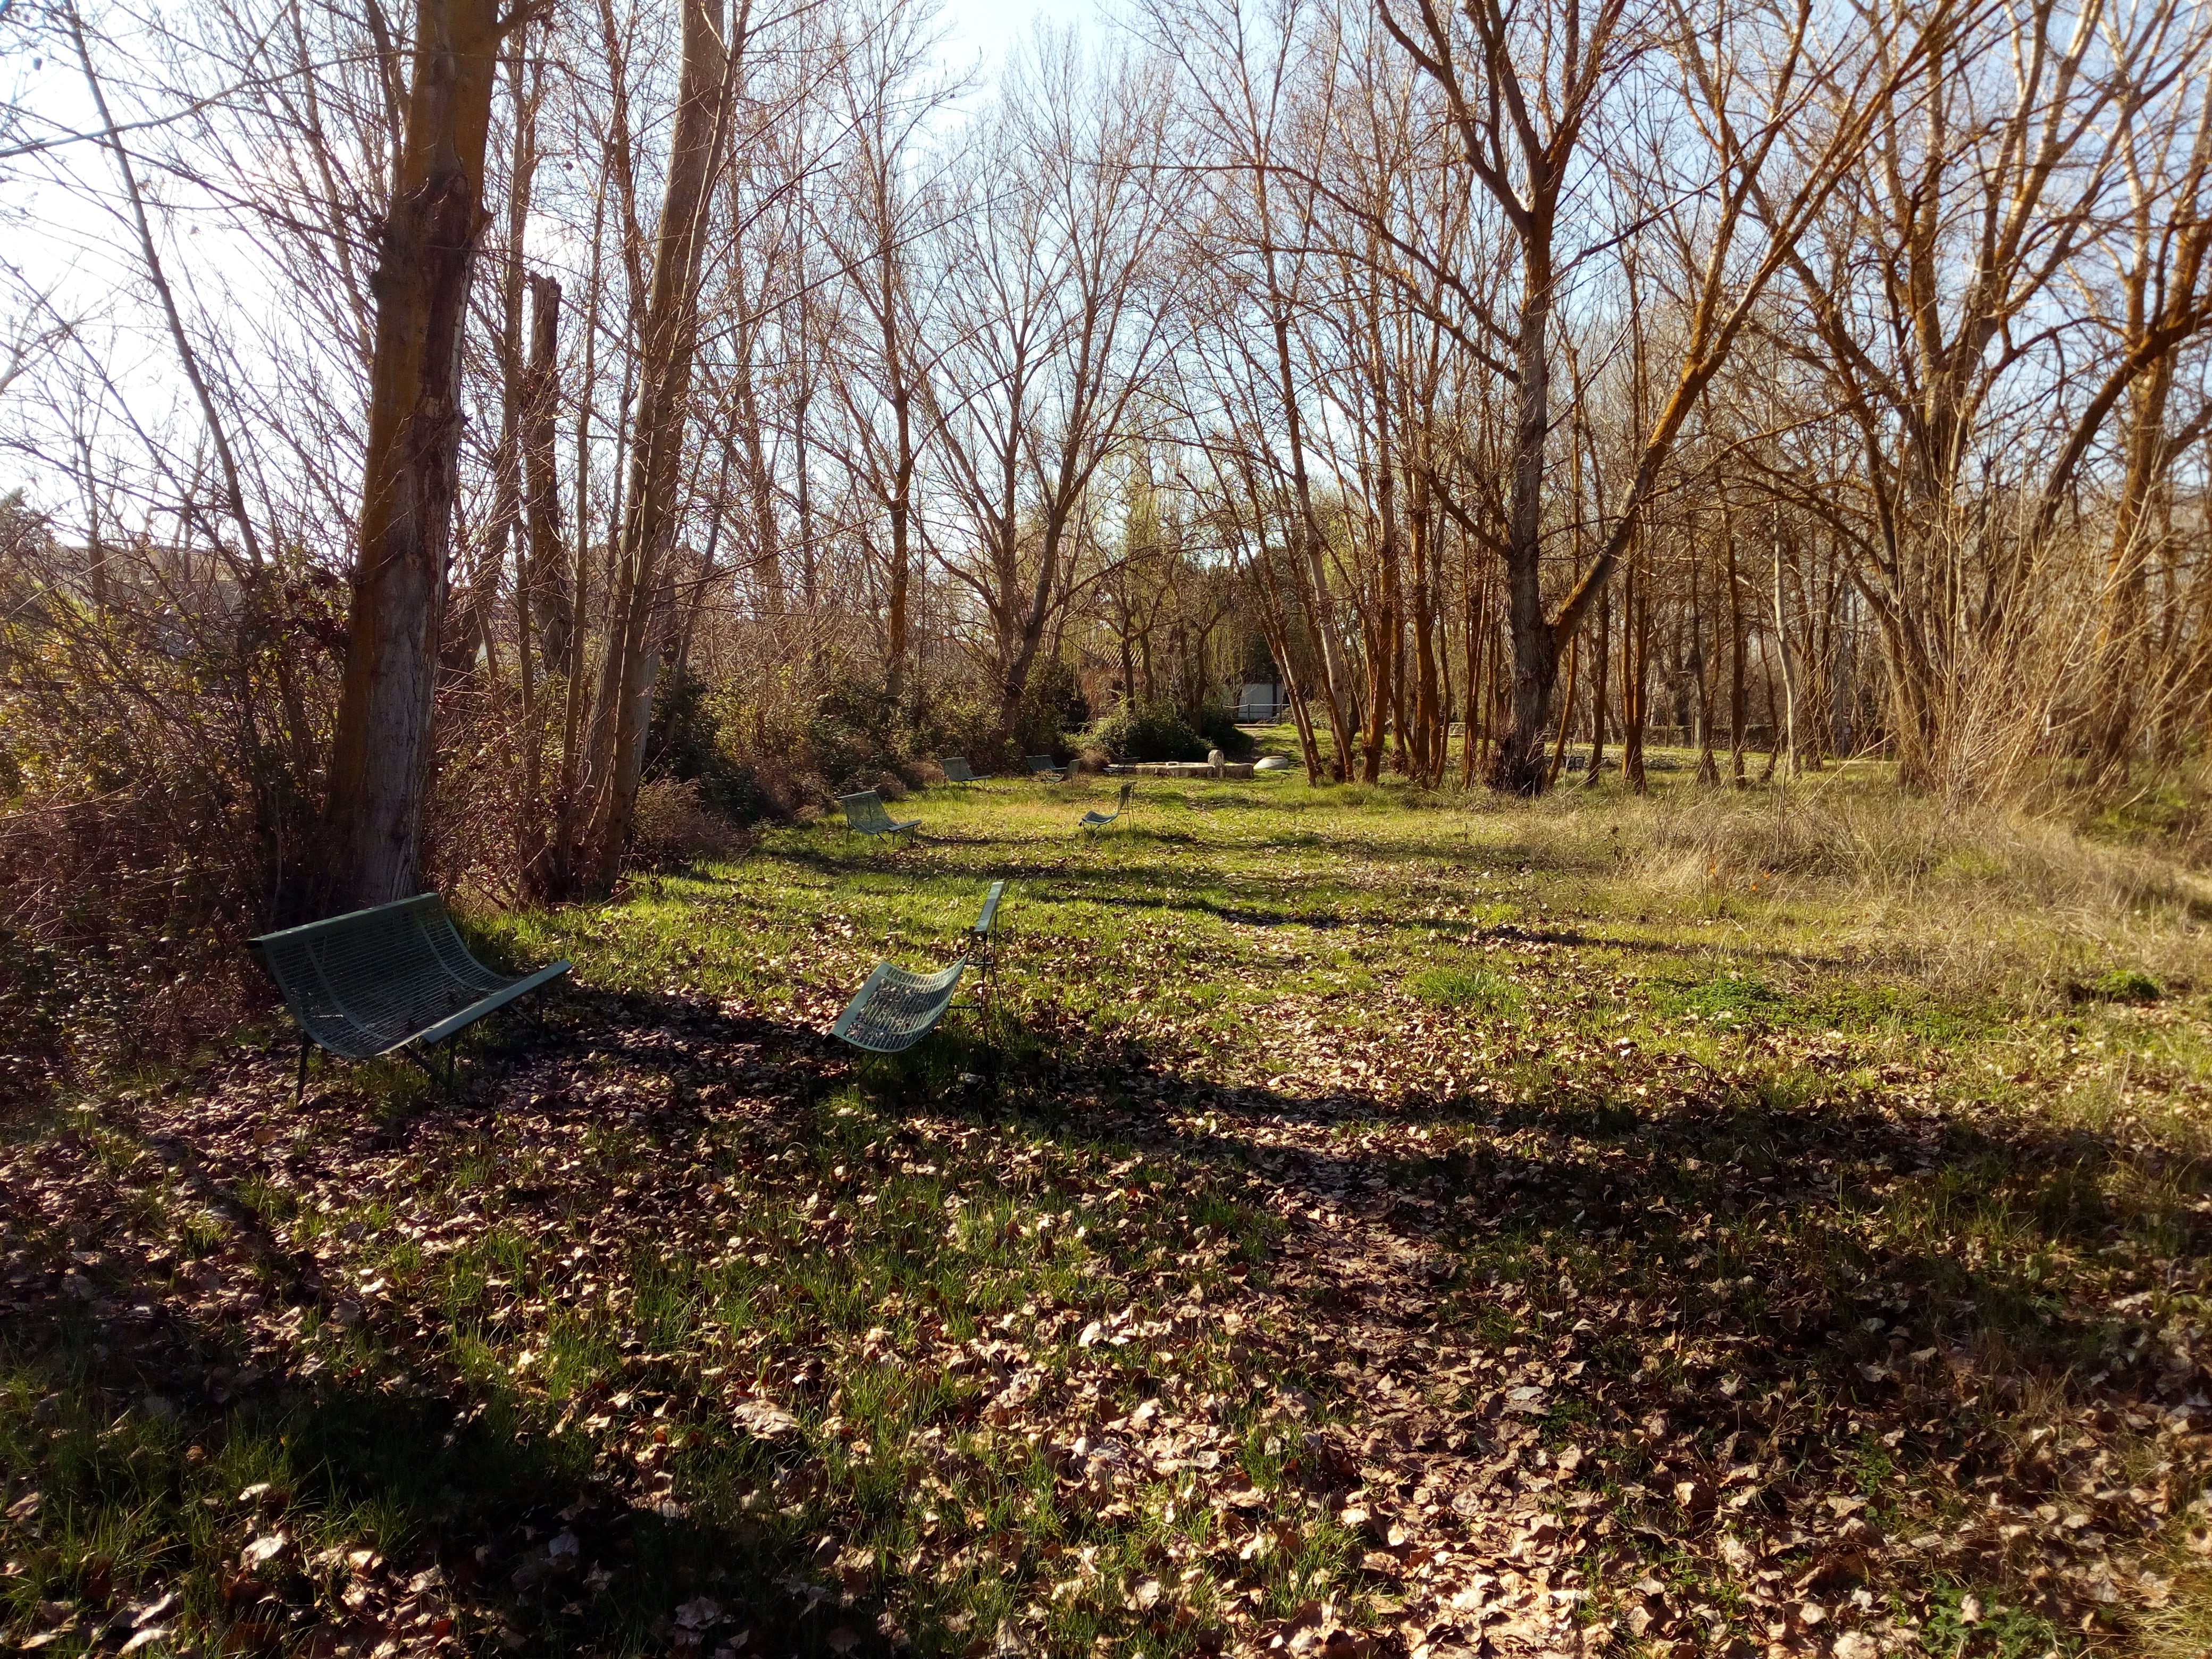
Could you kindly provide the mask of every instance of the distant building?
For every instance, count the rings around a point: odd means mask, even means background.
[[[1271,723],[1281,719],[1287,708],[1287,700],[1280,685],[1276,684],[1246,682],[1241,686],[1237,719],[1239,723],[1250,724]]]

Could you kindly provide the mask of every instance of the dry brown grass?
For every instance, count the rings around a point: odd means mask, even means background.
[[[2105,973],[2136,969],[2166,985],[2194,985],[2212,975],[2201,918],[2212,912],[2212,884],[2170,854],[2147,845],[2115,845],[2083,836],[2063,815],[2010,805],[1961,804],[1898,793],[1879,768],[1845,767],[1782,789],[1692,794],[1685,789],[1620,803],[1603,832],[1618,839],[1621,878],[1642,897],[1707,909],[1759,895],[1793,908],[1826,946],[1865,951],[1947,988],[2051,1000]],[[1590,839],[1593,815],[1571,806],[1557,828]]]

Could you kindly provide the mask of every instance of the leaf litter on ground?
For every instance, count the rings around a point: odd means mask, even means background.
[[[511,1027],[453,1102],[336,1073],[292,1114],[284,1060],[239,1048],[157,1086],[89,1096],[6,1151],[5,1604],[19,1645],[250,1652],[1047,1652],[2015,1654],[2125,1644],[2203,1590],[2209,1510],[2202,1168],[2149,1117],[2088,1126],[2037,1105],[2096,1074],[2069,1026],[1986,1087],[1986,1053],[1789,1018],[1792,1002],[1723,986],[1668,1023],[1638,957],[1602,914],[1546,930],[1478,920],[1486,875],[1420,854],[1249,867],[1249,840],[1177,844],[1179,904],[1101,927],[1095,906],[1135,891],[1158,848],[1032,876],[1002,976],[1014,986],[996,1045],[954,1031],[936,1059],[857,1065],[822,1032],[887,933],[920,941],[933,924],[858,860],[793,902],[775,884],[830,863],[799,832],[729,886],[681,884],[575,923],[588,988]],[[908,884],[939,892],[1047,855],[1016,836],[902,854]],[[1433,962],[1511,994],[1437,1000],[1418,978]],[[2202,1085],[2180,1066],[2132,1086],[2185,1097]],[[836,895],[832,926],[790,907]],[[1368,842],[1419,832],[1372,814]]]

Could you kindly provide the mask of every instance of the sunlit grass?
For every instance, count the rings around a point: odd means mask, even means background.
[[[1977,845],[1856,768],[1815,783],[1706,798],[1667,771],[1656,802],[1604,784],[1531,805],[1379,786],[1143,781],[1119,824],[1079,838],[1074,823],[1118,785],[992,781],[902,803],[924,826],[911,849],[860,842],[828,822],[772,829],[735,863],[638,876],[614,903],[477,918],[477,936],[514,963],[573,957],[580,994],[505,1018],[471,1040],[472,1093],[457,1105],[408,1067],[331,1068],[314,1086],[380,1134],[404,1177],[393,1190],[304,1189],[319,1145],[279,1130],[290,1174],[241,1179],[219,1204],[153,1160],[121,1113],[95,1121],[97,1158],[181,1263],[239,1264],[240,1215],[330,1261],[331,1286],[299,1322],[323,1391],[150,1413],[112,1391],[88,1328],[20,1352],[0,1334],[0,1449],[58,1494],[1,1590],[14,1630],[93,1595],[86,1576],[180,1584],[202,1639],[224,1641],[223,1576],[247,1533],[237,1492],[282,1487],[302,1556],[337,1544],[417,1554],[554,1521],[582,1489],[621,1492],[637,1516],[605,1595],[542,1601],[489,1586],[503,1619],[459,1633],[477,1644],[641,1649],[687,1596],[755,1597],[804,1651],[825,1650],[830,1620],[792,1612],[793,1577],[889,1612],[922,1651],[964,1652],[1012,1620],[1052,1651],[1188,1652],[1221,1638],[1231,1604],[1267,1620],[1327,1597],[1355,1622],[1376,1603],[1357,1537],[1298,1474],[1279,1400],[1305,1391],[1316,1424],[1358,1419],[1324,1340],[1289,1361],[1184,1313],[1264,1287],[1289,1224],[1262,1200],[1283,1157],[1245,1114],[1310,1115],[1306,1147],[1401,1194],[1439,1193],[1437,1331],[1516,1352],[1584,1317],[1578,1285],[1779,1342],[1784,1271],[1840,1309],[1833,1358],[1844,1369],[1894,1360],[1888,1330],[2068,1389],[2106,1363],[2124,1322],[2089,1315],[2138,1263],[2187,1261],[2204,1200],[2199,1097],[2212,1058],[2189,874],[2014,825]],[[1042,1389],[1089,1376],[1098,1422],[1155,1401],[1209,1421],[1268,1508],[1264,1528],[1210,1504],[1194,1473],[1078,1497],[974,1348],[1018,1341]],[[854,1061],[811,1091],[754,1098],[775,1043],[819,1030],[880,957],[925,969],[952,959],[990,882],[1006,880],[993,1020],[969,1007],[907,1057]],[[1547,1455],[1583,1446],[1629,1529],[1591,1558],[1589,1619],[1642,1571],[1746,1618],[1648,1449],[1565,1388],[1536,1424]],[[1949,1513],[1910,1455],[1851,1430],[1839,1395],[1832,1436],[1800,1449],[1921,1528]],[[1801,1170],[1778,1137],[1819,1112],[1896,1114],[1891,1150]],[[1599,1333],[1586,1364],[1658,1398],[1711,1382],[1637,1328]],[[1965,1589],[1929,1582],[1927,1629],[1978,1654],[2056,1634],[1991,1589],[1980,1633],[1960,1622]],[[574,1135],[533,1139],[520,1078],[556,1046]],[[756,1053],[644,1041],[723,1016],[756,1023]],[[1498,1172],[1553,1161],[1567,1174],[1542,1200],[1498,1200]],[[2155,1322],[2202,1318],[2203,1285],[2183,1273],[2144,1304]],[[1713,1198],[1779,1180],[1822,1194],[1785,1212]],[[761,1398],[792,1416],[787,1439],[743,1432],[731,1402]],[[1697,1135],[1639,1164],[1643,1143],[1690,1103]],[[1120,1316],[1176,1333],[1119,1344],[1089,1326]],[[352,1304],[421,1310],[390,1328],[337,1317]],[[2172,1629],[2203,1622],[2181,1565]],[[1152,1618],[1147,1583],[1188,1616]]]

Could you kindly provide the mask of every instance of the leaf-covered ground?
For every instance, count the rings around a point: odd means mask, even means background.
[[[295,1110],[289,1039],[245,1041],[183,1073],[88,1093],[17,1124],[0,1152],[0,1638],[42,1653],[931,1654],[2197,1653],[2212,1637],[2212,1353],[2203,1333],[2212,1189],[2199,1150],[2212,1033],[2184,878],[2112,910],[2063,903],[1998,855],[1870,877],[1802,853],[1771,799],[1629,804],[1605,793],[1513,808],[1282,781],[1141,788],[1133,813],[1096,841],[1069,834],[1103,787],[994,783],[915,798],[921,845],[897,852],[819,826],[772,833],[739,864],[644,884],[618,905],[501,919],[483,941],[519,963],[573,955],[575,985],[484,1032],[452,1098],[397,1066],[319,1071]],[[825,1029],[878,957],[935,964],[999,878],[1011,882],[994,998],[901,1060],[856,1060]]]

